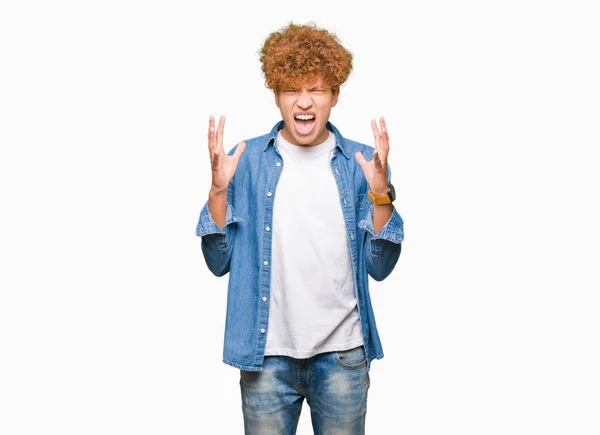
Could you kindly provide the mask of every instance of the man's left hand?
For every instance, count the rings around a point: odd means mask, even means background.
[[[374,134],[375,148],[372,160],[367,161],[361,152],[356,152],[355,157],[363,171],[367,182],[372,192],[376,195],[386,195],[388,188],[388,170],[387,159],[389,151],[389,137],[384,118],[380,116],[380,131],[374,118],[371,122],[372,129]]]

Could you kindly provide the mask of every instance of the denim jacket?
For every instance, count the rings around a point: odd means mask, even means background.
[[[242,370],[261,371],[265,350],[269,313],[272,233],[269,229],[272,224],[273,208],[278,180],[284,167],[284,162],[276,147],[277,132],[285,126],[281,120],[269,133],[246,141],[246,148],[240,159],[236,172],[228,188],[225,228],[220,228],[213,220],[206,202],[200,214],[196,235],[202,238],[201,247],[207,266],[214,275],[222,276],[230,272],[228,288],[223,362]],[[335,134],[336,143],[330,163],[338,189],[340,205],[343,213],[352,262],[354,285],[362,328],[364,345],[368,362],[384,357],[377,330],[368,287],[368,275],[379,282],[391,273],[400,255],[403,236],[403,222],[395,207],[389,221],[375,235],[372,220],[373,207],[366,193],[369,187],[360,166],[354,158],[355,151],[361,151],[367,160],[371,160],[374,148],[344,138],[329,121],[326,127]],[[228,154],[234,154],[235,146]]]

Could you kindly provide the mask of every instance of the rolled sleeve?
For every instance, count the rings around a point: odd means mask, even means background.
[[[241,222],[244,220],[237,216],[233,207],[230,203],[227,204],[226,217],[224,228],[220,228],[213,219],[208,206],[208,200],[201,211],[198,224],[196,228],[196,235],[200,237],[211,234],[220,234],[227,235],[229,227],[232,223]]]
[[[229,270],[231,255],[235,238],[235,227],[234,223],[238,223],[244,221],[236,215],[234,208],[229,202],[227,206],[226,217],[224,228],[220,228],[215,222],[209,210],[208,200],[202,209],[196,229],[196,235],[202,238],[202,250],[207,266],[212,273],[217,276],[224,276]]]
[[[399,258],[401,251],[401,244],[404,238],[403,220],[394,206],[391,217],[377,233],[374,232],[373,223],[373,205],[371,205],[364,219],[359,222],[359,227],[365,230],[366,234],[365,243],[367,272],[376,280],[380,281],[386,278],[393,270]]]

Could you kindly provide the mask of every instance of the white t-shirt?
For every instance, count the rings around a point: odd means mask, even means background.
[[[330,132],[328,139],[319,145],[308,147],[296,146],[286,141],[279,132],[276,145],[283,159],[283,169],[275,192],[272,227],[272,262],[269,316],[265,355],[284,355],[296,358],[307,358],[322,352],[347,350],[363,344],[362,332],[354,289],[351,258],[338,190],[329,164],[335,144],[335,135]]]

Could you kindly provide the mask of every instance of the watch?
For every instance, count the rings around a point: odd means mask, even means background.
[[[391,204],[396,198],[394,186],[389,182],[387,193],[384,195],[374,195],[369,187],[368,194],[369,198],[372,203],[376,205]]]

